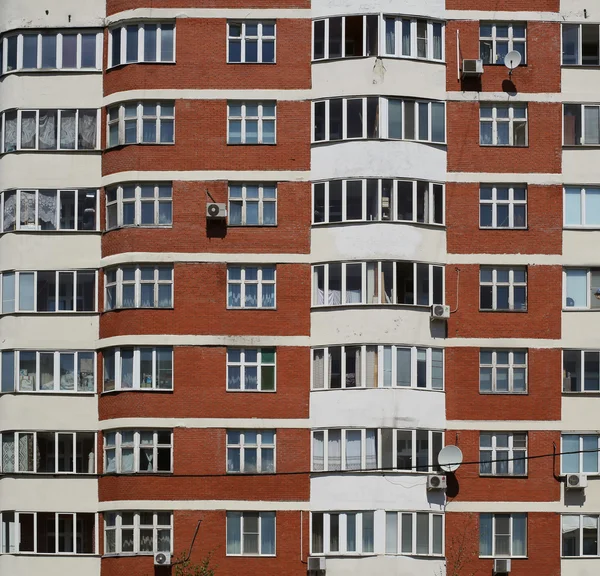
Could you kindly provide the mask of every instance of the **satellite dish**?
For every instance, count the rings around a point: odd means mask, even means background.
[[[438,455],[438,462],[441,469],[446,472],[453,472],[457,470],[463,461],[463,455],[461,450],[456,446],[450,445],[443,448]]]
[[[515,50],[514,50],[507,53],[504,59],[504,64],[511,72],[519,66],[521,62],[522,58],[521,53]]]

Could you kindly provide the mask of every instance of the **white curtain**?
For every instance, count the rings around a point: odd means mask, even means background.
[[[394,18],[385,18],[386,28],[385,36],[386,42],[386,54],[391,55],[395,55],[395,28],[396,22]]]
[[[121,472],[134,472],[134,452],[132,448],[122,448],[121,451]]]
[[[383,387],[392,387],[392,346],[385,346],[383,350]]]
[[[35,148],[36,126],[36,112],[22,112],[21,119],[21,149],[31,149]]]
[[[17,203],[16,192],[8,192],[4,194],[4,212],[3,216],[4,232],[10,231],[15,229],[16,215],[16,209]]]
[[[386,544],[386,548],[385,550],[386,554],[396,554],[398,551],[398,512],[386,512],[386,534],[385,538]]]
[[[114,448],[109,450],[105,450],[106,468],[105,472],[115,472],[116,470],[116,459],[115,452]]]
[[[75,149],[76,135],[76,111],[61,110],[60,133],[60,145],[61,149]]]
[[[526,526],[527,518],[526,514],[513,514],[513,539],[512,554],[516,556],[526,556],[526,542],[527,538],[526,533]]]
[[[378,348],[375,346],[368,346],[366,349],[366,380],[365,384],[367,388],[372,388],[377,387],[378,381]]]
[[[14,434],[9,434],[4,433],[2,437],[2,469],[4,473],[15,472],[15,449]]]
[[[377,429],[371,429],[366,431],[366,469],[377,469]]]
[[[52,110],[40,110],[39,115],[39,149],[57,149],[57,112]]]
[[[96,149],[97,124],[97,114],[95,110],[80,110],[79,115],[79,149]]]
[[[35,215],[36,193],[33,191],[20,191],[20,224],[23,226],[31,226],[36,224]]]
[[[313,388],[318,389],[324,388],[324,349],[319,349],[317,350],[313,350]]]
[[[361,431],[359,430],[346,431],[346,464],[345,468],[348,470],[357,470],[361,469],[362,436]]]
[[[260,513],[261,529],[261,547],[260,554],[275,554],[275,512],[264,512]]]
[[[328,433],[328,470],[331,471],[341,470],[341,430],[330,430]]]
[[[57,210],[57,195],[56,191],[40,191],[38,194],[38,222],[42,230],[56,230]]]
[[[17,142],[17,112],[7,113],[5,116],[5,124],[4,147],[5,152],[12,152],[16,150]]]
[[[313,437],[313,471],[324,471],[324,432],[314,432]]]
[[[227,546],[226,544],[227,554],[241,554],[241,524],[242,512],[227,512],[227,529],[226,527],[227,535]]]

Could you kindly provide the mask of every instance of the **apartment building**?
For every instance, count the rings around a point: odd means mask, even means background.
[[[600,227],[600,173],[594,163],[600,140],[600,8],[579,0],[538,0],[498,3],[490,0],[304,1],[90,0],[2,1],[0,18],[0,573],[23,576],[42,571],[50,576],[174,576],[181,560],[210,560],[217,576],[292,575],[471,576],[496,573],[592,576],[599,568],[600,345],[592,312],[600,307],[600,262],[594,250]],[[455,472],[443,473],[437,455],[449,444],[460,447],[464,462]]]

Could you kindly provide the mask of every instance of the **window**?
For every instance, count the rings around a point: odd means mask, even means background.
[[[172,512],[164,512],[140,511],[138,512],[125,511],[121,512],[104,512],[104,555],[121,554],[151,554],[159,552],[172,552],[173,531]]]
[[[480,548],[479,553],[480,557],[492,556],[499,557],[525,557],[527,554],[527,514],[520,513],[506,514],[498,514],[482,513],[479,515],[480,527]]]
[[[374,15],[362,16],[357,15],[316,20],[313,23],[313,60],[360,57],[365,56],[377,56],[379,52],[378,31],[378,16]]]
[[[596,309],[600,308],[600,268],[582,269],[568,268],[563,270],[563,275],[565,299],[565,308],[586,309]]]
[[[600,145],[600,105],[596,104],[591,105],[575,104],[563,104],[563,142],[564,146],[574,146],[587,145],[596,146]]]
[[[0,433],[0,473],[4,474],[23,473],[58,474],[94,474],[96,470],[96,434],[92,432],[11,432]]]
[[[439,514],[424,512],[386,512],[386,535],[385,539],[386,545],[385,554],[397,554],[439,556],[443,555],[443,514]]]
[[[562,24],[562,65],[596,66],[600,65],[600,57],[599,24]]]
[[[144,23],[131,23],[111,29],[109,35],[109,47],[108,51],[109,67],[132,63],[175,63],[175,23],[155,22],[146,22]]]
[[[351,345],[312,349],[312,389],[336,389],[401,387],[434,390],[443,390],[444,376],[444,357],[442,349],[421,348],[405,346]]]
[[[96,554],[96,513],[32,512],[5,511],[0,513],[0,531],[3,535],[0,544],[0,553],[9,554],[38,554],[81,555]]]
[[[148,430],[137,431],[131,430],[123,430],[121,431],[104,431],[104,472],[120,474],[139,473],[151,473],[172,472],[172,430],[160,430],[156,431]]]
[[[512,51],[520,52],[522,65],[526,63],[526,25],[523,23],[506,24],[502,23],[480,23],[480,57],[485,64],[496,64],[503,65],[505,56]]]
[[[414,58],[443,61],[444,57],[444,24],[440,22],[417,19],[406,17],[384,16],[385,36],[385,55],[407,58]]]
[[[46,30],[39,32],[29,31],[0,38],[0,56],[5,52],[6,58],[4,63],[0,60],[0,67],[1,73],[22,70],[48,70],[54,72],[58,70],[75,70],[90,71],[101,70],[102,38],[102,33],[94,31],[76,32],[71,30],[60,32]]]
[[[480,269],[480,310],[508,311],[527,311],[527,268],[492,268],[482,266]]]
[[[104,392],[116,390],[173,390],[173,347],[151,347],[129,348],[123,347],[121,348],[107,349],[103,351],[104,369]]]
[[[591,350],[563,350],[563,392],[596,392],[600,391],[600,352]]]
[[[598,435],[591,434],[587,435],[569,434],[563,434],[561,438],[562,445],[561,450],[561,474],[571,473],[598,474],[599,470],[599,456],[600,452],[599,439]]]
[[[600,228],[600,187],[588,186],[584,187],[576,186],[567,186],[564,190],[564,227],[579,227]]]
[[[258,555],[275,556],[275,522],[276,516],[275,512],[227,512],[227,542],[226,555],[247,555],[251,556]]]
[[[261,348],[257,349],[245,348],[227,348],[227,390],[262,391],[275,391],[276,371],[276,355],[275,348]]]
[[[275,266],[228,266],[227,271],[228,293],[227,306],[230,308],[275,308],[276,305],[275,296],[276,271]]]
[[[109,107],[107,115],[108,129],[108,147],[131,144],[174,144],[175,131],[174,127],[175,117],[175,109],[174,102],[128,102]]]
[[[96,389],[96,353],[92,351],[34,351],[30,350],[10,351],[1,352],[1,392],[46,393],[94,393]]]
[[[99,135],[98,110],[78,109],[63,110],[49,109],[42,110],[10,110],[2,113],[2,126],[3,130],[2,153],[8,153],[16,151],[89,150],[99,150]]]
[[[435,431],[384,428],[380,429],[333,429],[313,431],[312,462],[312,470],[316,472],[325,471],[358,470],[398,470],[422,472],[432,472],[439,471],[437,457],[443,445],[443,433]]]
[[[2,313],[29,312],[96,312],[96,270],[78,270],[76,271],[32,271],[6,272],[2,273]]]
[[[487,146],[528,146],[527,133],[527,104],[514,104],[510,105],[502,104],[490,104],[480,103],[480,145]]]
[[[227,430],[227,472],[232,473],[275,473],[275,431],[271,430]]]
[[[507,476],[522,476],[526,475],[527,442],[527,433],[502,433],[480,432],[480,475]]]
[[[276,102],[264,102],[250,101],[248,102],[228,102],[228,127],[227,144],[275,144],[276,140]]]
[[[313,266],[313,306],[332,306],[362,304],[396,304],[426,306],[443,303],[443,266],[399,261],[387,261],[383,262],[340,262],[317,265]]]
[[[480,352],[480,393],[527,393],[527,351],[523,350],[486,350],[482,349]]]
[[[480,228],[527,228],[527,223],[526,216],[527,208],[526,186],[494,186],[482,185],[480,188]]]
[[[311,554],[315,555],[319,554],[344,555],[361,555],[374,554],[375,513],[371,511],[363,511],[359,512],[311,512]]]
[[[166,183],[128,183],[106,189],[106,229],[112,229],[124,226],[172,226],[172,183]]]
[[[173,308],[173,266],[141,265],[136,267],[126,267],[107,269],[105,273],[105,310],[111,310],[121,308]]]
[[[275,22],[245,21],[240,22],[228,22],[227,26],[228,34],[228,57],[227,61],[230,63],[275,63]]]
[[[600,556],[598,531],[599,519],[599,515],[565,515],[561,515],[562,531],[562,550],[561,555],[564,557],[595,557]]]
[[[276,226],[276,212],[277,205],[276,192],[276,184],[242,183],[238,184],[230,183],[228,188],[229,190],[229,217],[228,222],[229,226],[250,226],[254,225],[263,226]]]
[[[0,196],[0,200],[2,207],[2,218],[0,222],[0,229],[3,233],[17,230],[38,231],[72,230],[77,231],[99,231],[98,217],[98,190],[83,189],[81,190],[15,190],[3,192]]]
[[[391,139],[424,141],[436,143],[445,143],[445,102],[419,101],[395,98],[357,97],[355,98],[339,98],[317,101],[313,103],[314,124],[313,129],[313,142],[336,141],[358,139],[377,139],[386,138]]]
[[[313,223],[333,223],[351,221],[391,221],[414,222],[429,224],[444,224],[444,185],[423,181],[414,181],[383,179],[357,179],[355,180],[333,180],[313,184]]]

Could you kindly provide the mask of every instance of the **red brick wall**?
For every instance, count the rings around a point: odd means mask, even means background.
[[[268,0],[246,0],[242,2],[238,0],[234,1],[228,0],[191,0],[152,0],[150,3],[149,0],[107,0],[106,5],[106,12],[108,16],[122,11],[140,8],[169,8],[173,9],[194,8],[232,8],[236,9],[249,8],[266,8],[270,9],[285,8],[299,8],[310,9],[310,3],[306,0],[279,0],[275,3]]]
[[[479,394],[479,348],[469,347],[446,348],[445,354],[446,364],[446,399],[447,419],[452,420],[559,420],[561,416],[561,349],[543,349],[533,348],[528,350],[528,394]]]
[[[276,274],[276,310],[227,309],[227,265],[223,263],[175,263],[174,270],[173,309],[134,309],[105,312],[100,317],[100,339],[127,334],[166,334],[273,335],[308,335],[310,328],[310,266],[301,264],[278,264]],[[103,278],[99,283],[99,309],[103,310]]]
[[[460,467],[455,476],[458,488],[457,493],[452,495],[455,501],[493,501],[504,502],[527,501],[560,501],[560,483],[553,477],[553,458],[540,458],[527,461],[527,477],[499,477],[479,476],[479,465],[465,465]],[[479,451],[479,431],[467,430],[447,430],[445,443],[458,445],[462,451],[465,462],[476,462],[480,460]],[[528,456],[551,454],[553,450],[553,443],[560,447],[560,433],[553,431],[530,431],[528,435]],[[557,457],[556,467],[557,473],[559,469],[559,462]],[[493,431],[493,422],[488,428]]]
[[[222,347],[201,347],[179,346],[174,348],[173,392],[112,392],[99,397],[99,416],[101,420],[132,417],[166,418],[308,418],[310,353],[308,348],[280,346],[276,348],[276,392],[227,392],[226,387],[226,349]],[[103,374],[100,365],[99,374]]]
[[[276,145],[227,145],[227,100],[175,100],[175,145],[130,145],[106,151],[103,156],[103,175],[132,170],[147,171],[234,170],[308,170],[310,166],[310,143],[311,115],[309,102],[295,101],[278,101],[276,115]],[[106,133],[106,114],[103,113],[102,131]]]
[[[223,18],[179,18],[176,22],[176,64],[132,64],[109,70],[105,73],[104,82],[105,95],[128,90],[147,89],[303,89],[311,87],[310,57],[311,53],[311,19],[282,19],[276,20],[276,64],[227,64],[227,20]],[[105,51],[105,71],[108,65],[107,52]],[[108,47],[108,33],[105,40]]]
[[[467,10],[490,11],[494,12],[499,11],[533,11],[556,12],[560,11],[560,0],[513,0],[509,2],[502,0],[446,0],[446,10]]]
[[[508,71],[503,64],[495,65],[484,65],[484,72],[480,78],[468,78],[458,81],[456,60],[457,56],[456,44],[457,30],[459,31],[460,57],[462,67],[462,59],[476,59],[480,58],[479,29],[480,23],[476,19],[467,21],[448,21],[446,30],[447,89],[451,91],[466,90],[479,90],[487,92],[515,91],[521,93],[560,92],[561,82],[560,60],[561,56],[561,40],[559,23],[549,22],[527,22],[527,37],[526,44],[527,62],[515,70],[509,79]],[[513,8],[514,3],[504,2],[501,10],[509,10]],[[486,10],[478,5],[477,10]],[[531,6],[524,10],[535,10]]]
[[[446,187],[446,209],[447,249],[449,253],[472,253],[475,246],[478,253],[509,254],[513,253],[542,254],[562,254],[562,230],[563,214],[562,188],[558,186],[543,186],[531,185],[527,187],[527,230],[492,229],[479,229],[479,183],[472,183],[448,183]]]
[[[448,172],[523,173],[557,173],[561,172],[562,142],[562,105],[557,103],[528,102],[528,147],[515,147],[479,146],[479,104],[475,102],[447,102],[447,124],[449,139],[447,158]]]
[[[561,330],[562,286],[562,270],[561,266],[531,265],[527,267],[527,312],[509,312],[479,311],[479,265],[471,264],[460,264],[458,311],[452,314],[448,324],[448,336],[466,338],[560,338]],[[446,266],[446,302],[454,308],[457,302],[456,292],[457,284],[456,266]]]
[[[254,576],[258,574],[279,574],[305,576],[309,542],[308,534],[309,516],[308,512],[290,511],[276,511],[276,557],[260,557],[226,556],[226,513],[223,509],[214,511],[174,511],[174,535],[173,540],[175,556],[187,555],[198,520],[203,519],[190,557],[193,564],[198,564],[212,551],[211,565],[219,576]],[[154,568],[152,556],[102,558],[101,563],[101,576],[171,576],[175,574],[174,568]]]
[[[173,185],[173,228],[149,228],[131,227],[113,230],[104,235],[102,241],[103,257],[126,252],[168,252],[271,253],[275,250],[280,253],[308,253],[310,249],[311,188],[309,182],[277,182],[277,226],[253,227],[228,227],[225,221],[212,222],[206,220],[207,188],[216,202],[228,203],[227,182],[189,182],[175,181]],[[103,193],[101,200],[101,220],[103,228],[105,224],[105,198]]]
[[[534,573],[546,576],[560,576],[561,572],[560,553],[560,515],[552,513],[529,513],[527,523],[527,559],[512,559],[511,576],[529,576]],[[465,574],[472,574],[476,576],[492,575],[493,559],[479,559],[479,515],[475,513],[463,513],[451,512],[446,514],[445,521],[447,565],[447,572],[449,576],[461,576]]]

